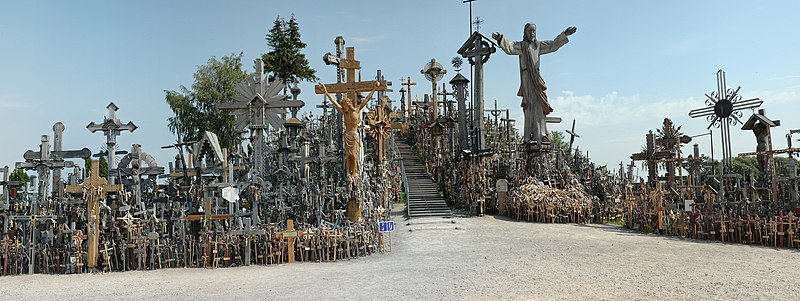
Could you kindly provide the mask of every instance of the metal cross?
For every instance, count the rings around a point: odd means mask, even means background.
[[[87,126],[88,130],[93,133],[100,131],[104,132],[107,140],[107,164],[112,167],[116,165],[115,159],[116,151],[116,137],[119,136],[122,131],[128,131],[132,132],[136,130],[137,126],[133,122],[129,122],[126,124],[121,123],[117,117],[116,112],[119,108],[112,102],[107,106],[108,114],[104,121],[100,124],[95,124],[94,122],[90,122]],[[107,179],[110,184],[114,184],[112,173],[108,173]]]
[[[479,17],[476,17],[474,22],[472,23],[476,25],[475,26],[477,32],[480,32],[480,26],[483,22],[484,24],[484,20]]]
[[[576,121],[577,120],[573,119],[571,130],[564,131],[570,135],[569,151],[571,154],[573,145],[575,137],[581,137],[575,131],[575,127]]]
[[[742,101],[742,96],[738,93],[741,87],[734,89],[727,88],[726,83],[726,76],[724,71],[720,69],[717,73],[717,91],[710,94],[704,94],[707,98],[705,102],[706,107],[695,109],[689,112],[689,116],[693,118],[704,117],[710,122],[708,129],[713,126],[721,129],[723,154],[723,174],[732,168],[732,158],[730,142],[730,126],[743,122],[739,119],[742,115],[741,110],[748,109],[753,109],[761,105],[764,102],[758,98],[749,99]]]
[[[402,82],[402,86],[403,85],[407,87],[406,92],[407,90],[408,103],[407,110],[407,120],[411,120],[410,119],[412,115],[412,101],[411,86],[416,85],[416,83],[415,82],[411,82],[410,76],[409,75],[406,82]]]
[[[471,34],[473,32],[472,27],[473,23],[472,22],[472,2],[477,1],[475,0],[463,0],[462,3],[469,3],[469,13],[470,29],[469,33]]]

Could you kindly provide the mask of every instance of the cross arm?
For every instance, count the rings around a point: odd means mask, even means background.
[[[379,91],[385,91],[387,87],[386,81],[364,81],[360,82],[343,83],[331,84],[324,84],[318,83],[315,87],[315,94],[324,94],[326,89],[328,93],[341,93],[356,92]],[[376,87],[376,83],[378,84]]]

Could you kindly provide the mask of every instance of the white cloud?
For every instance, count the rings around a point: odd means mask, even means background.
[[[5,97],[0,97],[0,109],[5,109],[24,108],[29,106],[26,102],[12,99]]]
[[[764,101],[764,105],[775,104],[784,104],[795,103],[800,100],[800,87],[793,87],[793,89],[779,90],[754,91],[745,93],[746,96],[742,99],[748,99],[753,97],[757,97]]]
[[[601,97],[590,95],[576,95],[571,91],[562,91],[562,94],[550,99],[558,114],[569,115],[584,124],[593,125],[606,125],[623,124],[640,120],[650,120],[655,116],[672,116],[678,114],[685,114],[702,102],[692,97],[684,99],[643,101],[639,95],[620,95],[615,90]]]
[[[354,43],[363,44],[368,44],[377,43],[387,39],[390,35],[388,32],[387,33],[383,33],[370,36],[357,36],[352,38],[352,39]]]

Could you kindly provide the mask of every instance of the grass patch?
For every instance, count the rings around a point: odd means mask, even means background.
[[[408,202],[406,194],[405,195],[404,185],[402,185],[399,194],[399,201],[397,202],[394,203],[396,204],[407,204]]]

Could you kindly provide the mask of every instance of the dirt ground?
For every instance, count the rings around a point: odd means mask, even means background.
[[[397,216],[397,229],[393,236],[393,252],[340,262],[306,263],[215,269],[173,269],[138,272],[72,275],[37,275],[0,278],[0,300],[54,299],[67,300],[165,299],[182,300],[493,300],[501,299],[544,300],[800,300],[800,251],[694,241],[634,233],[609,225],[563,225],[520,222],[501,217],[457,217],[453,219],[430,218],[406,220]]]

